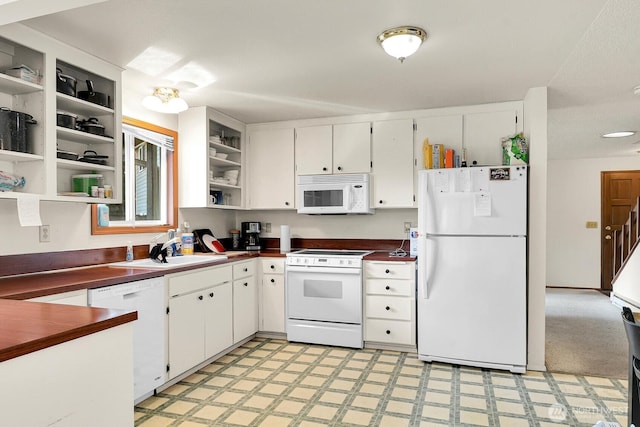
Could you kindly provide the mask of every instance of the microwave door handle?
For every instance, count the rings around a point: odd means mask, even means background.
[[[353,198],[353,190],[352,186],[348,185],[344,188],[345,199],[346,197],[345,204],[347,211],[351,211],[352,210]]]

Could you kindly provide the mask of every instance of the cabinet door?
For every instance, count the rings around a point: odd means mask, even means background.
[[[456,155],[460,155],[462,160],[463,136],[463,116],[460,114],[456,115],[431,117],[416,119],[416,133],[414,150],[416,161],[417,170],[425,169],[424,165],[423,146],[426,137],[430,144],[442,144],[447,149],[453,149]]]
[[[467,151],[467,162],[470,167],[475,160],[478,165],[502,165],[502,152],[501,139],[513,135],[517,132],[517,112],[514,110],[507,110],[501,111],[477,113],[464,115],[464,147]]]
[[[204,306],[204,331],[205,353],[205,359],[209,358],[229,347],[233,344],[233,338],[232,287],[232,283],[226,283],[206,290],[204,297],[206,302]]]
[[[296,128],[295,133],[295,153],[296,175],[321,174],[330,174],[332,171],[332,125],[324,125],[322,126]]]
[[[169,378],[173,378],[200,363],[205,359],[204,336],[205,332],[204,315],[204,290],[169,299],[170,317],[169,322],[169,363],[170,367]]]
[[[293,209],[295,200],[294,149],[294,135],[293,128],[288,129],[266,130],[253,131],[249,138],[248,158],[249,196],[248,204],[251,209]]]
[[[234,281],[233,287],[233,333],[234,344],[254,334],[258,331],[258,294],[255,276],[250,276]]]
[[[364,123],[360,123],[338,124],[333,126],[333,173],[369,173],[371,170],[371,125],[368,121]]]
[[[373,122],[372,155],[373,165],[372,169],[373,177],[373,206],[377,208],[398,207],[413,207],[413,121],[408,119],[388,121]]]
[[[285,314],[284,275],[273,275],[265,274],[263,278],[262,293],[262,324],[261,331],[285,333]]]

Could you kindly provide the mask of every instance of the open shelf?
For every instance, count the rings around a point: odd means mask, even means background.
[[[43,156],[33,154],[14,151],[6,150],[0,150],[0,161],[23,162],[40,161],[44,159]]]
[[[6,74],[0,73],[0,92],[15,95],[25,94],[38,92],[43,90],[43,86],[26,81]]]
[[[114,142],[114,138],[109,136],[102,136],[89,133],[73,129],[57,126],[56,129],[57,135],[59,139],[63,139],[69,141],[88,144],[102,143],[113,144]]]

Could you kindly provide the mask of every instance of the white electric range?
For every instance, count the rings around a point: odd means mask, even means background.
[[[307,249],[287,254],[286,261],[286,325],[287,339],[291,341],[358,348],[363,348],[362,311],[362,290],[363,284],[362,263],[363,257],[372,252],[364,250],[343,250]]]

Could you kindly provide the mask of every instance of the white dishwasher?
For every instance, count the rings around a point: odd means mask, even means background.
[[[88,297],[89,305],[94,307],[136,310],[139,318],[133,324],[134,372],[134,404],[153,394],[154,390],[165,382],[166,374],[165,349],[166,323],[166,310],[164,281],[163,277],[142,280],[89,290]]]

